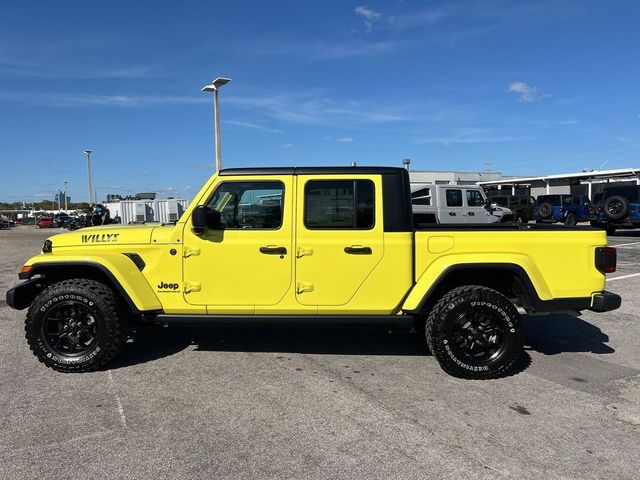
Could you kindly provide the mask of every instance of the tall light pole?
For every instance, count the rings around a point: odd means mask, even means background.
[[[89,200],[89,204],[90,208],[93,204],[93,201],[91,171],[91,164],[90,159],[92,151],[92,150],[88,149],[84,151],[84,153],[87,158],[87,166],[88,184]]]
[[[65,212],[66,214],[68,210],[67,191],[67,181],[65,181],[64,184],[64,200]]]
[[[203,92],[214,92],[214,118],[215,140],[215,156],[216,172],[221,171],[221,152],[220,131],[219,108],[219,103],[218,94],[219,88],[231,81],[231,79],[222,77],[215,78],[212,83],[202,88]]]

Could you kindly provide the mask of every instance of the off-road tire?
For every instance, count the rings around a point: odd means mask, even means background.
[[[571,213],[568,213],[565,218],[564,225],[567,226],[576,226],[577,224],[577,220],[575,214]]]
[[[619,195],[615,195],[606,199],[603,205],[605,216],[611,220],[618,221],[624,219],[629,214],[630,208],[630,203],[628,199],[624,197]]]
[[[456,377],[468,379],[488,379],[498,377],[504,374],[510,369],[522,352],[524,337],[520,316],[511,301],[497,291],[481,286],[465,286],[453,289],[441,298],[432,309],[427,318],[425,332],[428,348],[446,373]],[[486,359],[472,359],[459,347],[458,340],[462,336],[454,335],[456,326],[465,315],[490,316],[499,331],[500,344],[496,351]]]
[[[67,373],[92,371],[100,368],[113,359],[121,350],[126,340],[127,330],[125,316],[113,291],[102,283],[87,279],[69,279],[51,285],[36,296],[28,311],[25,323],[25,335],[30,348],[38,359],[48,367],[58,371]],[[94,341],[88,343],[87,351],[69,355],[55,349],[50,343],[44,325],[51,321],[50,316],[64,308],[76,308],[76,311],[87,312],[96,332]]]
[[[553,213],[553,209],[552,205],[546,202],[541,204],[538,208],[538,212],[540,216],[542,219],[546,219],[551,217]]]

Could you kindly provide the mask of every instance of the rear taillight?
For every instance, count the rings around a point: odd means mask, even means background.
[[[617,255],[616,248],[610,247],[597,247],[595,251],[595,264],[597,269],[603,273],[612,273],[616,271],[616,267]]]

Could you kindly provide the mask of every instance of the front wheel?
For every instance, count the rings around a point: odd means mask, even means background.
[[[48,367],[61,372],[80,372],[96,370],[106,364],[118,354],[126,340],[126,327],[123,315],[121,314],[115,294],[104,284],[89,279],[71,279],[54,284],[42,291],[34,300],[28,312],[25,324],[26,338],[31,349],[38,359]]]
[[[453,289],[440,299],[427,317],[425,330],[428,347],[444,371],[453,376],[469,379],[488,379],[500,376],[510,368],[521,353],[523,345],[523,332],[520,317],[514,305],[504,296],[498,292],[489,288],[480,286],[466,286]]]

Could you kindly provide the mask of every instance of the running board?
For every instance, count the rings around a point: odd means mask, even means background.
[[[401,327],[411,327],[413,323],[413,317],[404,315],[285,315],[182,315],[161,314],[154,316],[150,316],[145,319],[155,324],[166,325],[246,325],[256,324],[313,325],[379,325]]]

